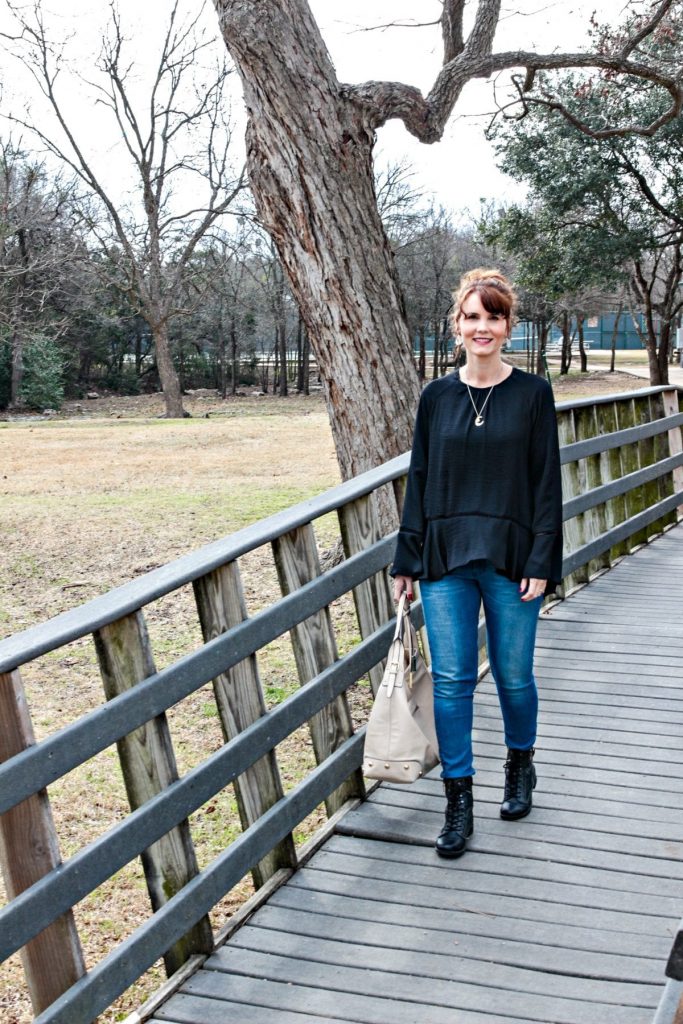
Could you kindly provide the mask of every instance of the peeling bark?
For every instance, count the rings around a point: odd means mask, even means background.
[[[324,44],[306,2],[262,0],[262,15],[256,23],[250,2],[218,2],[224,39],[242,77],[249,122],[247,132],[248,171],[259,217],[273,239],[310,336],[324,386],[342,476],[346,479],[410,448],[419,387],[393,259],[377,209],[372,166],[373,132],[362,105],[345,100]]]

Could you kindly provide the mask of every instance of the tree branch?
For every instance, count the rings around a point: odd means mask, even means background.
[[[465,0],[443,0],[443,8],[440,21],[444,48],[444,58],[443,63],[447,64],[460,54],[464,47],[463,24],[463,14],[465,6]]]
[[[665,219],[674,223],[680,227],[683,227],[683,216],[675,212],[675,210],[666,208],[659,200],[651,189],[645,176],[640,169],[635,166],[625,153],[619,151],[616,155],[636,182],[642,193],[651,205],[660,212]]]
[[[575,68],[592,68],[649,82],[669,93],[671,100],[667,110],[647,125],[630,123],[597,129],[577,118],[558,100],[533,97],[533,101],[551,105],[578,129],[594,138],[606,138],[629,134],[651,136],[661,127],[679,115],[683,109],[683,82],[678,70],[671,74],[656,66],[628,59],[628,55],[661,21],[676,0],[662,0],[648,23],[626,42],[619,53],[563,53],[541,54],[519,51],[492,53],[491,48],[499,16],[500,0],[481,0],[473,28],[462,50],[445,64],[426,98],[418,89],[399,82],[370,81],[362,84],[341,86],[342,95],[358,103],[371,129],[375,130],[391,119],[402,119],[408,131],[425,144],[440,140],[465,83],[474,78],[486,78],[499,72],[519,68],[526,69],[523,85],[517,89],[531,103],[536,72]],[[457,19],[459,0],[444,0],[444,17]],[[451,35],[445,42],[445,52],[457,44],[457,36]]]

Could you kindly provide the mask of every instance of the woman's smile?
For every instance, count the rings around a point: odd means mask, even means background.
[[[478,294],[473,292],[462,305],[457,327],[463,343],[470,356],[484,356],[487,360],[499,353],[506,341],[509,327],[507,319],[504,315],[490,312],[484,307]]]

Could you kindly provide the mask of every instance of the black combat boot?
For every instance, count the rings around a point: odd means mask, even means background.
[[[472,776],[459,778],[448,778],[444,780],[447,803],[444,826],[435,843],[436,852],[441,856],[447,858],[457,858],[465,852],[467,840],[473,833],[473,811]]]
[[[508,749],[508,758],[505,764],[505,785],[503,802],[500,808],[500,815],[503,819],[510,820],[518,819],[528,815],[532,807],[532,792],[536,785],[536,772],[533,763],[534,748],[527,750]]]

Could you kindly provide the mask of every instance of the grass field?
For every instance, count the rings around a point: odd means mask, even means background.
[[[16,632],[63,611],[208,542],[336,484],[339,474],[322,396],[284,399],[251,396],[222,402],[205,393],[190,399],[191,420],[169,421],[157,418],[162,409],[158,396],[69,404],[57,419],[0,422],[0,636]],[[91,641],[85,638],[26,667],[24,680],[37,737],[42,738],[101,703],[101,684]],[[67,858],[126,814],[127,805],[115,751],[109,750],[49,789],[63,856]],[[88,964],[93,965],[122,937],[131,933],[148,913],[145,885],[139,865],[133,863],[81,903],[75,912]],[[223,742],[211,692],[205,687],[168,716],[181,775]],[[190,587],[150,605],[147,622],[158,668],[201,643]],[[191,824],[201,867],[237,835],[239,827],[231,791],[194,815]],[[260,654],[260,669],[268,703],[276,703],[293,690],[297,679],[288,643],[280,640]],[[0,975],[0,1018],[4,1024],[26,1024],[33,1018],[23,985],[18,955],[3,964]],[[572,377],[555,384],[557,400],[641,387],[646,383],[626,375],[601,373]],[[251,613],[271,601],[277,589],[272,562],[262,555],[244,558],[243,570],[246,599]],[[307,733],[302,730],[277,750],[285,785],[288,789],[314,764]],[[157,986],[163,974],[158,965],[100,1020],[121,1020]],[[332,609],[341,651],[353,642],[358,629],[349,599]],[[217,928],[250,891],[247,881],[215,910],[212,921]],[[335,541],[335,523],[323,521],[318,536],[321,549]],[[298,839],[307,836],[322,821],[318,813],[302,826]],[[367,692],[358,692],[354,709],[359,716],[367,709]]]

